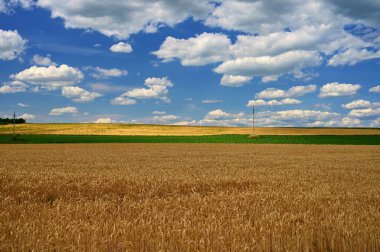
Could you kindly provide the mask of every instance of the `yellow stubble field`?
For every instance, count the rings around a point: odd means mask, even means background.
[[[0,251],[30,251],[56,250],[87,251],[285,251],[380,251],[380,150],[378,146],[275,145],[219,144],[51,144],[47,145],[0,145]]]
[[[158,135],[180,135],[184,136],[199,135],[212,135],[235,134],[252,134],[252,128],[248,127],[228,127],[206,126],[186,126],[164,125],[132,124],[106,124],[76,123],[72,124],[68,123],[54,124],[55,123],[47,124],[40,123],[36,124],[22,124],[16,125],[16,134],[46,134],[79,135],[145,135],[149,136]],[[257,135],[380,135],[380,129],[371,128],[367,129],[363,128],[288,128],[262,127],[257,127],[255,130]],[[9,134],[13,132],[13,125],[0,125],[0,134]]]

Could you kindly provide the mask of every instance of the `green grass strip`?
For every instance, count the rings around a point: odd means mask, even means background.
[[[345,145],[380,145],[380,135],[269,135],[259,136],[255,138],[251,138],[247,135],[234,135],[222,135],[200,136],[120,136],[98,135],[17,135],[15,139],[12,139],[12,135],[0,135],[0,144],[18,144],[49,143],[239,143],[262,144],[322,144]]]

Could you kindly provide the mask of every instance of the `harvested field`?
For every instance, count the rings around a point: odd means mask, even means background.
[[[84,124],[74,123],[72,124],[22,124],[16,125],[16,132],[19,134],[47,134],[80,135],[134,135],[157,136],[181,136],[204,135],[241,134],[252,134],[252,128],[235,127],[197,126],[184,126],[162,125],[150,125],[128,124]],[[363,128],[273,128],[268,127],[264,128],[256,128],[256,134],[259,135],[380,135],[380,129],[371,128],[367,129]],[[13,130],[13,125],[0,125],[0,134],[10,134]]]
[[[0,169],[0,251],[12,250],[21,251],[31,250],[112,251],[138,250],[153,251],[163,250],[170,251],[253,251],[380,251],[380,149],[376,146],[349,146],[205,144],[70,144],[42,145],[0,145],[1,164]]]

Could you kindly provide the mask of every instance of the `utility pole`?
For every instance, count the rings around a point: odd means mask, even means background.
[[[252,117],[253,115],[252,120],[253,118],[252,123],[252,137],[255,137],[256,136],[255,131],[255,108],[253,104],[252,106]]]
[[[16,120],[16,115],[14,110],[13,119],[13,142],[15,140],[16,132],[15,128]]]

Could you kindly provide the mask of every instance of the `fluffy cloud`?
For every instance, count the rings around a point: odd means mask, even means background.
[[[13,79],[33,84],[40,86],[49,90],[53,90],[65,86],[69,86],[79,82],[83,79],[83,75],[81,71],[75,68],[63,64],[58,67],[54,66],[42,67],[33,66],[23,71],[16,74],[9,76]]]
[[[172,122],[178,119],[178,116],[172,115],[156,115],[158,116],[153,116],[152,121],[156,123],[165,123]]]
[[[51,56],[49,55],[46,56],[34,55],[32,59],[32,63],[36,64],[34,65],[45,66],[56,66],[57,64],[51,60]]]
[[[281,31],[288,27],[295,29],[299,28],[303,26],[318,23],[328,23],[335,16],[323,2],[319,1],[293,0],[288,1],[285,6],[281,0],[267,1],[260,0],[256,1],[236,0],[231,0],[229,1],[222,1],[208,18],[205,25],[220,27],[229,30],[236,30],[251,33],[255,33],[266,34],[278,31]]]
[[[164,62],[168,62],[174,59],[179,59],[182,65],[187,66],[200,66],[212,63],[221,62],[229,57],[229,47],[231,43],[229,39],[226,35],[222,34],[214,33],[203,33],[193,38],[185,39],[177,39],[169,36],[165,40],[158,51],[152,53],[159,58]]]
[[[136,103],[133,99],[159,99],[166,103],[170,102],[168,95],[167,97],[169,91],[168,88],[173,86],[173,83],[166,77],[162,78],[146,78],[144,85],[149,88],[136,88],[131,90],[124,93],[120,96],[112,100],[111,103],[117,105],[128,105]]]
[[[132,99],[128,97],[122,96],[118,97],[117,97],[111,100],[111,104],[116,105],[132,105],[137,103],[136,100]]]
[[[17,106],[22,107],[29,107],[29,105],[22,103],[17,103]]]
[[[193,17],[196,20],[205,18],[212,9],[212,4],[207,1],[201,0],[187,1],[189,0],[180,0],[176,1],[168,0],[135,0],[123,1],[115,0],[94,2],[86,0],[70,0],[63,2],[60,0],[40,0],[36,4],[41,7],[50,9],[53,18],[59,17],[64,20],[66,28],[80,28],[96,30],[108,36],[114,36],[118,38],[126,38],[131,34],[136,33],[142,30],[149,33],[154,32],[162,25],[174,26],[189,17]]]
[[[252,77],[247,76],[235,75],[223,75],[222,80],[221,78],[220,84],[224,86],[238,87],[243,85],[247,83],[252,80]]]
[[[321,65],[323,61],[321,54],[325,56],[330,66],[345,65],[352,65],[361,61],[380,57],[380,42],[379,35],[374,33],[365,37],[357,30],[369,28],[364,25],[358,25],[355,31],[345,29],[345,25],[358,21],[351,18],[355,15],[336,14],[341,4],[336,4],[337,1],[299,0],[292,0],[285,5],[280,0],[270,1],[262,1],[230,0],[228,1],[218,1],[213,10],[206,20],[205,24],[212,27],[220,27],[227,30],[233,30],[247,33],[243,35],[238,35],[236,41],[233,45],[226,35],[220,34],[204,33],[195,37],[184,39],[168,37],[161,46],[154,54],[166,62],[178,58],[184,66],[194,65],[199,66],[219,62],[224,62],[214,70],[218,73],[223,74],[220,84],[228,86],[240,86],[248,82],[254,77],[261,77],[263,82],[276,81],[281,75],[292,74],[296,78],[312,79],[316,74],[304,74],[304,70]],[[373,6],[373,4],[365,3],[357,6]],[[372,8],[372,13],[376,12]]]
[[[309,123],[308,123],[304,126],[311,127],[358,127],[362,126],[362,122],[360,119],[356,118],[349,117],[346,117],[342,118],[336,118],[329,120],[317,121]]]
[[[261,126],[286,126],[327,127],[362,127],[363,123],[361,119],[351,116],[342,116],[338,113],[315,110],[284,110],[280,111],[261,111],[255,114],[255,124]],[[201,120],[185,120],[172,123],[178,125],[195,125],[226,126],[243,126],[247,127],[252,125],[252,115],[243,113],[230,113],[219,109],[208,112]],[[374,119],[370,125],[375,125],[376,123]]]
[[[358,36],[343,29],[345,24],[364,23],[376,26],[378,18],[378,5],[366,0],[356,4],[353,0],[346,3],[339,0],[289,0],[285,6],[281,0],[266,1],[262,0],[249,1],[245,0],[213,1],[197,0],[193,1],[181,0],[177,1],[167,0],[133,0],[125,2],[112,0],[105,3],[82,0],[71,0],[64,2],[57,0],[39,0],[36,5],[52,10],[52,17],[59,17],[63,19],[67,28],[79,28],[96,30],[108,36],[114,36],[120,39],[126,38],[131,34],[142,31],[147,32],[154,32],[161,26],[174,26],[190,17],[211,27],[216,27],[246,33],[238,37],[236,42],[233,46],[227,36],[222,34],[205,33],[192,38],[182,39],[167,37],[159,50],[153,53],[165,62],[178,58],[183,65],[202,65],[230,60],[250,63],[246,68],[251,69],[252,60],[255,64],[249,74],[242,74],[245,70],[241,65],[239,73],[232,73],[228,71],[221,71],[227,76],[262,77],[266,81],[276,80],[279,76],[290,73],[302,76],[302,69],[320,65],[322,61],[318,53],[326,54],[330,65],[351,64],[364,60],[379,57],[380,40],[376,37],[370,41],[366,41]],[[262,62],[259,64],[267,70],[257,69],[257,61],[266,60],[272,58],[275,62],[283,53],[296,54],[300,51],[306,51],[303,55],[298,55],[297,59],[291,64],[281,67],[277,65],[266,65]],[[131,52],[130,45],[120,42],[114,49],[119,52]],[[228,77],[224,77],[223,84],[233,84],[237,82],[228,81]],[[261,72],[272,72],[265,75]],[[300,60],[300,64],[295,64]]]
[[[257,106],[270,106],[287,105],[291,105],[303,103],[300,100],[291,98],[284,98],[286,99],[278,100],[272,100],[266,101],[261,99],[257,100],[249,100],[247,105],[248,107]]]
[[[19,6],[23,8],[28,9],[32,7],[33,5],[33,0],[0,0],[0,13],[4,13],[8,14],[12,12],[14,8],[18,7]]]
[[[21,116],[18,116],[18,118],[22,118],[26,120],[27,121],[35,119],[37,117],[34,115],[25,113],[26,114],[22,114]]]
[[[288,127],[292,126],[315,127],[363,127],[366,122],[360,119],[367,119],[378,118],[369,122],[370,127],[378,127],[380,121],[379,118],[380,110],[376,110],[372,109],[353,113],[347,116],[343,116],[338,113],[315,110],[293,110],[271,111],[261,111],[255,114],[255,124],[259,126],[277,126]],[[185,120],[172,123],[178,125],[198,125],[221,126],[243,126],[247,127],[252,125],[252,115],[243,113],[230,113],[219,109],[217,110],[211,111],[205,115],[203,119],[199,120]]]
[[[235,44],[232,45],[230,49],[233,54],[237,57],[249,57],[272,56],[278,55],[285,52],[297,50],[315,50],[321,41],[327,39],[328,33],[331,29],[331,25],[323,25],[316,26],[306,26],[294,31],[290,32],[285,31],[275,32],[265,35],[258,36],[248,35],[239,35]]]
[[[90,92],[78,87],[71,86],[67,86],[62,88],[62,95],[67,98],[70,99],[75,102],[84,103],[92,101],[96,98],[102,96],[102,95],[96,92]]]
[[[167,113],[164,111],[153,111],[152,114],[157,115],[164,115]]]
[[[133,51],[131,45],[127,43],[121,42],[120,42],[116,44],[111,46],[110,49],[110,51],[118,53],[131,53]]]
[[[295,86],[288,89],[289,90],[284,90],[272,88],[268,88],[262,91],[257,94],[256,95],[257,98],[265,99],[266,98],[290,98],[299,97],[312,92],[316,91],[316,85],[310,84],[312,85],[302,86]]]
[[[318,52],[314,51],[305,51],[299,50],[297,51],[289,51],[276,56],[246,57],[225,61],[213,70],[217,73],[228,75],[236,75],[248,77],[282,75],[301,71],[303,68],[317,66],[322,63],[322,59]]]
[[[164,62],[168,62],[178,58],[183,66],[200,66],[212,63],[224,62],[213,70],[223,75],[221,80],[221,84],[227,86],[240,86],[248,82],[254,77],[262,77],[265,82],[277,80],[279,76],[290,73],[301,75],[304,68],[319,66],[322,62],[322,58],[318,51],[305,49],[316,47],[322,36],[317,36],[314,27],[297,32],[281,32],[265,36],[259,36],[243,35],[239,36],[235,44],[231,45],[230,39],[225,34],[203,33],[195,37],[184,39],[178,39],[168,36],[158,51],[152,52]],[[328,30],[328,28],[320,28],[320,30]]]
[[[337,113],[327,112],[315,110],[285,110],[276,112],[270,111],[264,111],[256,113],[255,122],[257,125],[264,126],[309,126],[313,123],[317,121],[323,122],[324,121],[333,121],[340,120],[340,115]],[[231,113],[223,111],[224,110],[217,109],[206,114],[203,119],[199,121],[185,122],[181,122],[182,125],[209,125],[232,126],[248,126],[252,125],[252,116],[244,113]]]
[[[380,85],[373,87],[369,89],[369,92],[378,93],[380,93]]]
[[[60,108],[55,108],[51,109],[50,113],[49,114],[49,115],[58,116],[64,114],[74,114],[78,113],[78,111],[76,107],[64,107]]]
[[[22,38],[15,29],[15,31],[8,30],[10,31],[0,29],[0,60],[12,60],[16,58],[24,51],[25,47],[27,41]]]
[[[251,118],[247,118],[245,114],[243,113],[231,113],[223,111],[223,110],[218,109],[208,112],[202,120],[198,121],[193,121],[189,122],[184,121],[177,123],[180,125],[204,125],[209,126],[207,125],[214,126],[246,126],[252,124],[252,120]]]
[[[360,99],[361,100],[356,100],[346,104],[342,104],[342,107],[348,109],[349,109],[366,108],[371,107],[372,103],[368,101]]]
[[[239,113],[235,114],[226,112],[220,109],[216,109],[216,110],[211,111],[203,118],[206,120],[226,119],[236,118],[240,118],[244,117],[244,113]]]
[[[332,83],[328,83],[322,86],[320,90],[320,94],[319,97],[323,98],[328,97],[348,96],[355,95],[360,88],[361,88],[361,85],[357,84],[350,84],[334,82]]]
[[[101,123],[99,124],[103,123],[107,123],[105,124],[110,123],[112,123],[112,118],[99,118],[92,123]]]
[[[167,87],[172,87],[173,85],[171,81],[166,77],[162,78],[147,78],[144,84],[149,88],[138,88],[132,89],[132,90],[125,93],[125,97],[126,96],[137,99],[149,99],[153,98],[156,99],[160,99],[166,102],[170,101],[168,97],[167,98],[168,91]]]
[[[362,121],[360,119],[348,117],[344,117],[342,120],[342,125],[346,127],[357,127],[362,125]]]
[[[341,53],[335,55],[328,61],[328,65],[332,66],[347,65],[354,65],[359,62],[362,61],[372,59],[380,58],[380,51],[377,51],[369,50],[365,48],[358,49],[354,48],[350,48],[345,51]]]
[[[88,71],[91,71],[90,76],[97,79],[108,79],[112,77],[117,77],[126,76],[128,73],[128,71],[126,70],[114,68],[108,69],[103,68],[99,67],[85,67],[84,69]]]
[[[257,113],[257,120],[258,124],[265,125],[293,126],[295,125],[308,126],[313,123],[317,121],[326,121],[339,118],[340,115],[337,113],[323,111],[313,110],[285,110],[279,111],[274,112],[270,111],[266,111]]]
[[[3,84],[0,88],[0,94],[9,93],[26,92],[28,87],[28,85],[23,82],[19,81],[13,81],[4,83]]]
[[[375,117],[379,117],[380,115],[380,108],[375,108],[369,107],[371,108],[361,109],[355,109],[351,111],[350,110],[349,116],[357,118],[363,118],[370,119]]]

